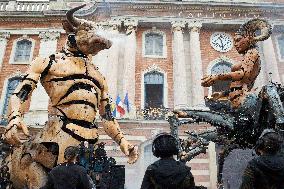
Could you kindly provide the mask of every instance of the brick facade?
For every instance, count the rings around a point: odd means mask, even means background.
[[[166,58],[153,58],[143,57],[142,52],[142,36],[144,32],[153,29],[151,28],[138,28],[136,39],[137,39],[136,63],[136,88],[135,93],[137,101],[135,103],[136,107],[140,107],[141,101],[141,77],[143,77],[142,72],[154,64],[158,66],[160,68],[165,72],[167,73],[167,79],[168,87],[168,106],[169,108],[173,108],[173,67],[172,46],[172,34],[170,29],[168,27],[167,29],[163,28],[161,29],[157,28],[158,31],[160,31],[164,32],[166,36],[167,56]]]
[[[186,6],[182,7],[174,3],[168,5],[164,3],[159,4],[159,1],[154,1],[149,4],[147,13],[142,11],[146,8],[138,2],[136,8],[134,5],[128,6],[127,2],[113,5],[113,14],[118,16],[116,18],[121,19],[120,16],[131,15],[136,15],[132,17],[138,20],[138,25],[136,31],[135,78],[135,105],[137,109],[141,108],[141,80],[143,72],[154,64],[164,71],[167,75],[168,97],[168,108],[174,108],[174,93],[173,88],[174,84],[173,67],[173,36],[171,24],[171,16],[174,20],[180,18],[188,22],[192,21],[191,14],[195,17],[198,11],[203,11],[203,15],[207,15],[207,13],[201,5],[189,5],[185,2]],[[140,148],[141,159],[134,165],[126,165],[126,159],[120,151],[118,146],[104,134],[105,133],[100,126],[99,132],[101,136],[101,141],[106,142],[108,155],[114,156],[119,164],[125,164],[127,167],[127,178],[126,182],[127,188],[132,189],[138,188],[148,162],[144,162],[145,146],[150,145],[156,133],[170,130],[167,121],[130,120],[122,120],[118,121],[127,138],[134,144],[138,145]],[[233,36],[236,30],[247,18],[239,16],[245,12],[255,8],[250,4],[247,9],[237,3],[233,6],[223,7],[226,11],[222,12],[222,6],[208,9],[208,14],[212,15],[211,11],[216,9],[216,21],[202,26],[199,33],[203,75],[207,75],[209,63],[219,58],[225,57],[229,59],[233,62],[241,61],[242,57],[238,54],[234,48],[225,53],[218,52],[210,46],[210,37],[215,32],[224,32]],[[11,30],[20,32],[24,30],[53,29],[62,29],[60,20],[64,19],[64,15],[58,16],[50,14],[42,17],[36,17],[32,18],[24,15],[17,17],[6,17],[0,16],[0,30]],[[192,167],[196,183],[208,186],[213,189],[217,187],[213,184],[217,177],[212,167],[216,166],[216,159],[214,155],[208,156],[215,153],[215,149],[211,149],[206,154],[200,155],[188,164]],[[166,58],[151,58],[143,57],[142,50],[142,39],[143,33],[153,29],[164,33],[166,37],[166,48],[167,54]],[[10,34],[6,48],[2,65],[0,69],[0,95],[5,93],[4,83],[9,78],[19,73],[23,73],[27,70],[28,65],[9,64],[12,49],[14,40],[15,40],[24,34]],[[284,23],[279,19],[274,28],[272,38],[275,51],[277,48],[276,36],[283,35],[283,27]],[[185,48],[186,64],[190,64],[189,39],[189,30],[186,26],[183,30],[184,44]],[[185,137],[184,131],[190,130],[201,131],[211,127],[208,125],[201,124],[180,127],[180,136]],[[33,59],[39,54],[40,40],[38,34],[27,34],[28,37],[35,40],[35,45],[33,53]],[[228,21],[227,24],[220,25],[216,24],[220,19],[221,13],[228,14],[230,9],[234,11],[231,18],[224,19],[224,22]],[[60,51],[66,42],[66,34],[61,32],[59,39],[57,41],[57,51]],[[283,83],[284,75],[284,62],[277,57],[279,74]],[[102,11],[98,8],[97,12],[93,12],[83,18],[93,19]],[[270,21],[274,21],[275,16],[280,11],[272,10]],[[274,3],[283,3],[283,0],[277,0],[268,5],[273,7]],[[29,128],[34,133],[38,132],[38,128]],[[137,177],[135,185],[130,178]],[[206,97],[209,93],[206,87],[204,94]],[[239,17],[240,23],[232,22]],[[188,10],[192,11],[196,6],[196,12],[186,12]],[[257,14],[261,14],[260,10],[254,10]],[[54,111],[49,106],[49,112]],[[151,16],[157,20],[150,20]],[[185,12],[179,12],[183,8]],[[279,11],[273,15],[273,11]],[[264,15],[269,14],[266,12],[264,11]],[[4,126],[0,128],[3,131]]]

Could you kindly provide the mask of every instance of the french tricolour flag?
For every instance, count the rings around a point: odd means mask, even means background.
[[[125,112],[125,110],[123,106],[123,102],[122,102],[120,97],[118,94],[116,101],[116,114],[115,115],[116,117],[120,117],[124,116]]]

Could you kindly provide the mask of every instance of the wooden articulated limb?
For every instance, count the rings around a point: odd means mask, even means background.
[[[5,139],[9,144],[14,145],[18,145],[22,144],[18,136],[18,129],[22,130],[25,135],[29,136],[29,132],[26,125],[23,123],[23,119],[24,109],[28,100],[31,96],[33,90],[36,88],[38,80],[39,80],[41,72],[44,70],[45,66],[45,59],[40,58],[36,58],[31,64],[28,71],[27,71],[25,76],[23,77],[21,82],[15,90],[9,101],[8,115],[8,124],[5,131],[4,135]]]
[[[135,163],[137,160],[139,155],[138,154],[138,147],[131,144],[127,141],[123,134],[117,121],[113,116],[111,110],[111,106],[109,100],[108,94],[108,90],[106,85],[104,85],[104,90],[102,91],[102,95],[100,107],[100,112],[104,129],[108,136],[110,136],[120,147],[120,148],[125,155],[129,157],[128,163],[131,164]]]

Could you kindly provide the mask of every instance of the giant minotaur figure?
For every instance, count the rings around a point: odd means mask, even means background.
[[[111,42],[97,34],[95,23],[74,17],[73,13],[86,5],[83,5],[72,9],[67,12],[67,20],[63,22],[63,26],[68,36],[68,40],[66,45],[62,52],[52,55],[48,58],[37,57],[31,64],[22,81],[11,96],[9,109],[8,124],[4,134],[6,140],[14,146],[10,165],[11,167],[11,178],[14,188],[21,189],[25,187],[32,188],[40,188],[46,181],[46,170],[50,169],[59,163],[63,163],[63,159],[64,150],[70,145],[74,146],[79,145],[80,141],[87,141],[95,145],[99,138],[97,125],[95,123],[96,116],[98,109],[102,119],[103,126],[105,131],[120,147],[122,151],[129,159],[128,163],[134,163],[138,157],[138,149],[128,142],[125,138],[117,122],[112,115],[109,101],[107,84],[105,79],[92,62],[91,57],[95,55],[100,51],[111,47]],[[32,92],[36,87],[38,82],[42,84],[50,98],[51,104],[56,110],[56,114],[50,117],[43,130],[33,137],[27,142],[21,143],[19,138],[18,131],[22,130],[24,134],[29,135],[27,127],[23,122],[23,117],[25,104],[31,96]]]

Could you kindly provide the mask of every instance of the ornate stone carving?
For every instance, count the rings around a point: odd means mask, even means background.
[[[40,38],[42,39],[40,40],[46,41],[50,41],[58,39],[60,37],[60,33],[58,32],[51,32],[47,31],[45,32],[40,32],[39,37]]]
[[[160,67],[155,64],[154,64],[150,66],[145,70],[144,69],[143,73],[147,73],[151,72],[156,71],[156,72],[165,73]]]
[[[195,32],[199,32],[202,26],[202,23],[194,21],[195,22],[189,22],[188,24],[188,28],[191,30],[189,31]]]
[[[175,21],[171,22],[173,31],[182,31],[185,27],[186,22],[182,20],[178,21]]]
[[[131,18],[125,18],[124,21],[124,25],[127,27],[127,31],[131,31],[136,30],[138,24],[138,20]]]
[[[121,20],[119,19],[114,19],[108,22],[108,26],[112,28],[112,30],[119,30],[119,29],[121,26]]]
[[[10,38],[10,33],[8,32],[0,32],[0,41],[5,40],[9,38]]]

